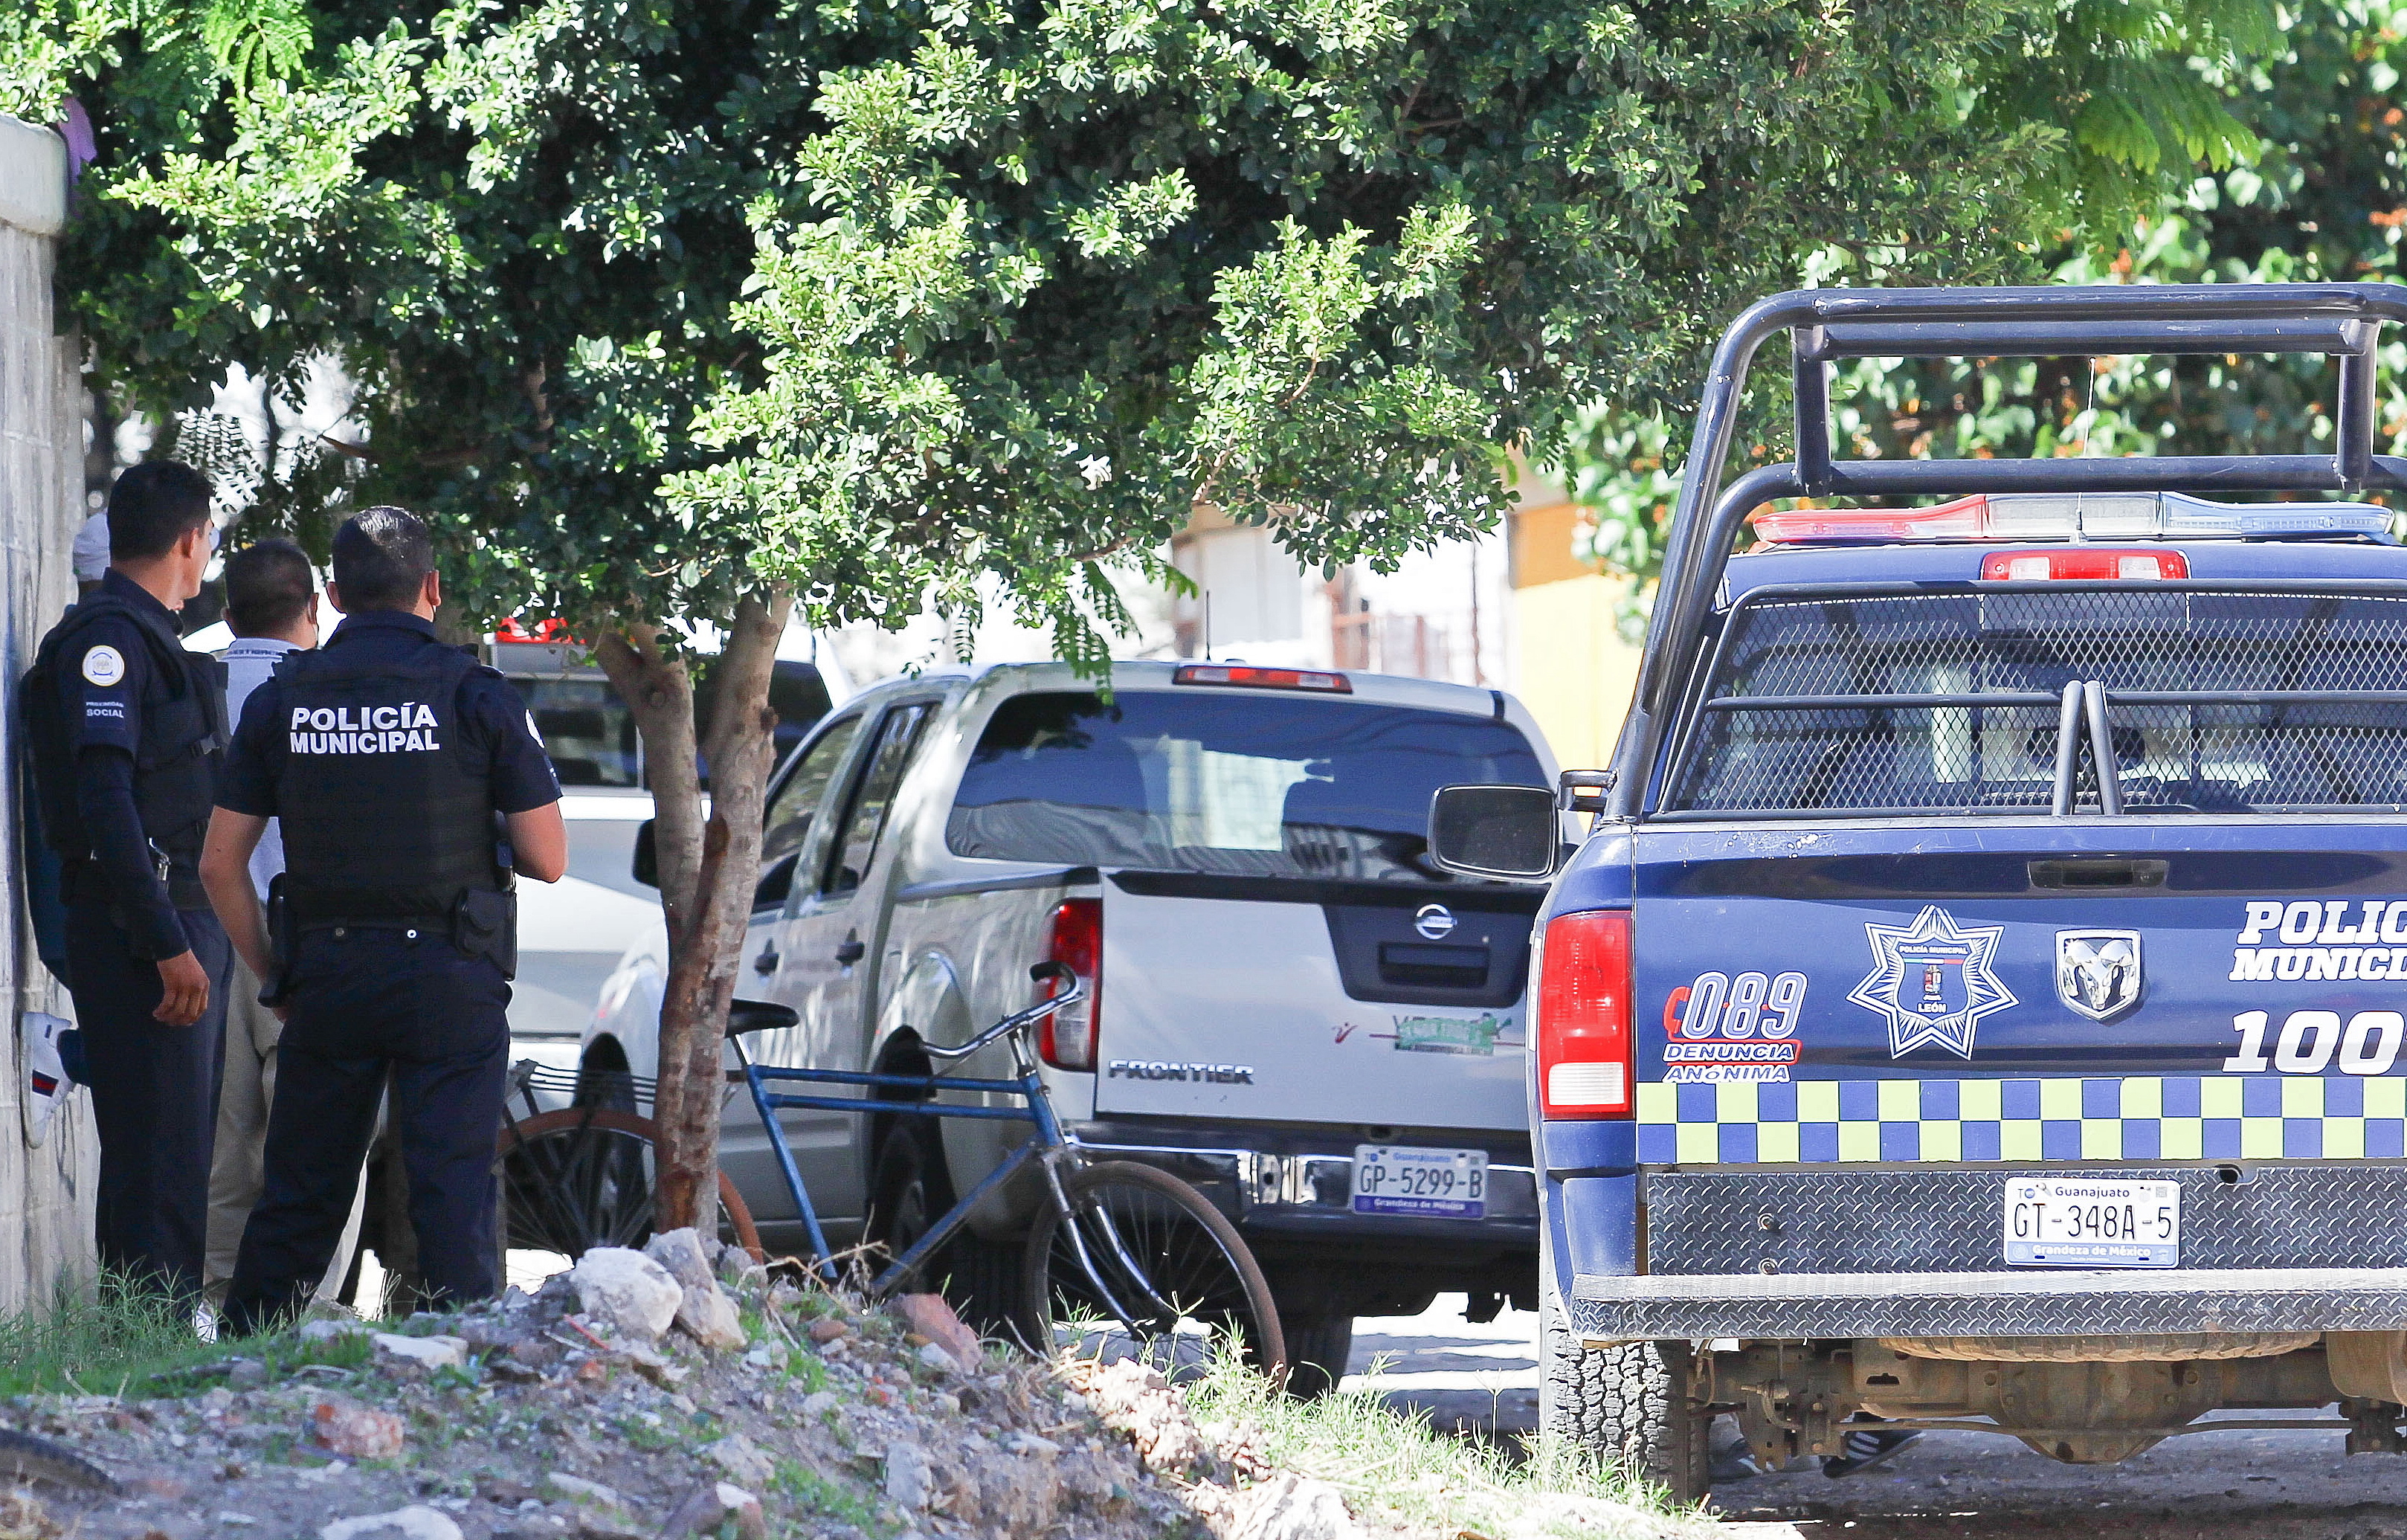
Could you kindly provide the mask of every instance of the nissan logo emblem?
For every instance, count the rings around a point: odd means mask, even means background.
[[[1445,938],[1456,928],[1457,920],[1450,911],[1441,904],[1432,903],[1424,905],[1417,913],[1414,920],[1414,929],[1425,939],[1435,941]]]

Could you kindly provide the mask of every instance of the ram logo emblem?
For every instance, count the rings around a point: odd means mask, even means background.
[[[2139,1003],[2143,995],[2142,938],[2138,932],[2126,930],[2073,930],[2057,932],[2056,980],[2058,996],[2071,1010],[2092,1020],[2104,1021],[2125,1013]]]

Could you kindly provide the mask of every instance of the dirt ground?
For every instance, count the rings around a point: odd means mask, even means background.
[[[1710,1506],[1736,1530],[1744,1523],[1785,1523],[1817,1540],[1948,1540],[1956,1536],[2027,1540],[2080,1534],[2105,1540],[2407,1540],[2407,1456],[2343,1456],[2342,1431],[2240,1431],[2182,1435],[2119,1467],[2061,1465],[2005,1438],[1960,1433],[1930,1433],[1883,1468],[1834,1482],[1812,1467],[1733,1484],[1716,1490]],[[1460,1296],[1450,1296],[1418,1317],[1360,1321],[1348,1389],[1378,1388],[1397,1410],[1426,1412],[1440,1426],[1474,1437],[1512,1436],[1535,1426],[1537,1377],[1531,1317],[1513,1311],[1478,1326],[1462,1319]],[[1364,1378],[1377,1359],[1387,1370],[1374,1380]]]
[[[2106,1540],[2385,1540],[2407,1536],[2407,1455],[2343,1455],[2341,1430],[2244,1431],[2184,1434],[2118,1466],[2087,1467],[2060,1464],[2005,1438],[1961,1433],[1930,1433],[1883,1467],[1836,1481],[1806,1468],[1716,1488],[1712,1506],[1732,1519],[1789,1521],[1802,1536],[1854,1540],[1939,1540],[1955,1536],[2029,1540],[2078,1533]]]

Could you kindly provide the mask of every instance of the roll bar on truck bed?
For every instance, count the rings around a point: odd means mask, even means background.
[[[1731,323],[1711,358],[1671,528],[1634,700],[1615,753],[1604,817],[1631,820],[1642,812],[1668,724],[1690,681],[1711,606],[1746,517],[1766,501],[1793,496],[1929,495],[2046,492],[2341,492],[2407,488],[2407,458],[2374,454],[2376,345],[2384,323],[2407,321],[2407,284],[2330,283],[1788,291],[1756,303]],[[1830,424],[1830,366],[1839,359],[1894,357],[1963,358],[2317,353],[2340,360],[2335,441],[2329,453],[2035,459],[1833,460]],[[1795,381],[1795,461],[1759,467],[1721,487],[1749,367],[1760,344],[1780,330],[1789,332]]]

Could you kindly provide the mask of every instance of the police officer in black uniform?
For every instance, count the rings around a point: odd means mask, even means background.
[[[503,1102],[515,942],[511,872],[550,882],[564,873],[566,848],[558,780],[520,699],[502,676],[437,640],[431,620],[442,595],[424,523],[403,508],[374,507],[345,522],[334,539],[329,598],[347,617],[320,650],[290,654],[247,701],[218,794],[201,872],[228,934],[285,1017],[278,1089],[266,1137],[263,1192],[246,1228],[227,1297],[227,1326],[252,1333],[298,1312],[327,1266],[348,1217],[388,1072],[421,1273],[430,1292],[457,1305],[498,1291],[492,1154]],[[288,866],[270,901],[280,912],[269,927],[248,875],[248,861],[269,818],[279,818]]]
[[[161,460],[128,468],[112,486],[107,509],[111,563],[102,580],[44,639],[27,680],[23,708],[44,840],[61,856],[67,912],[66,965],[83,1042],[102,1155],[95,1214],[100,1262],[188,1303],[200,1289],[216,1092],[231,952],[196,871],[226,730],[220,664],[181,646],[174,612],[197,592],[216,542],[209,481],[192,467]]]

